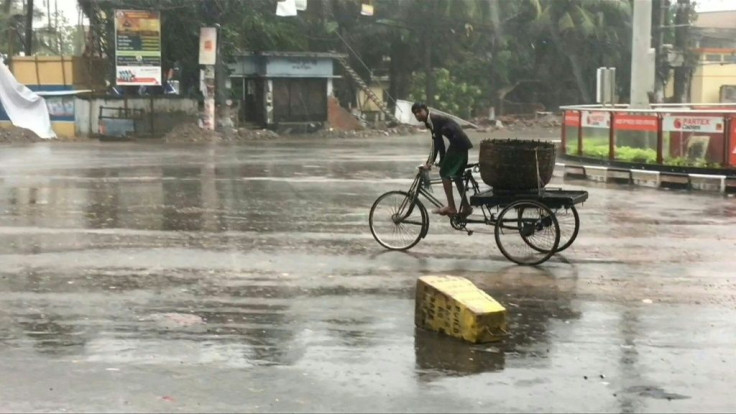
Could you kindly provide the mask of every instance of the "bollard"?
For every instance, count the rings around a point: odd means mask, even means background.
[[[505,308],[491,297],[465,278],[449,276],[426,276],[418,279],[416,287],[415,322],[416,327],[443,333],[473,343],[491,342],[501,340],[506,335],[507,321],[507,312]]]

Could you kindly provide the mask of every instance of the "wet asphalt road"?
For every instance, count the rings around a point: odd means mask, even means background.
[[[538,268],[510,264],[497,250],[489,229],[480,229],[471,237],[451,229],[448,223],[433,217],[428,237],[407,253],[385,251],[372,239],[366,221],[373,200],[384,191],[407,188],[415,166],[427,156],[427,137],[390,138],[356,140],[289,139],[238,146],[179,146],[142,143],[110,144],[42,144],[0,147],[0,411],[171,411],[448,412],[457,411],[692,412],[735,411],[736,363],[736,199],[555,179],[554,185],[590,191],[590,199],[580,210],[583,228],[573,247]],[[511,335],[504,342],[475,346],[413,328],[414,287],[417,277],[430,274],[450,274],[469,278],[510,309]]]

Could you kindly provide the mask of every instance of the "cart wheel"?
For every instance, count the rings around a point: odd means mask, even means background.
[[[560,233],[560,238],[559,245],[555,252],[558,253],[569,247],[574,241],[578,235],[580,224],[579,215],[574,205],[569,207],[556,208],[553,213],[558,222]],[[523,239],[533,248],[541,252],[546,251],[544,247],[536,245],[534,241],[528,238]]]
[[[552,211],[541,203],[531,200],[521,200],[511,204],[502,210],[497,219],[495,229],[495,238],[499,249],[506,258],[518,264],[525,265],[537,265],[546,261],[555,253],[560,240],[560,232],[559,225]]]
[[[560,230],[560,241],[556,252],[560,252],[568,248],[575,240],[578,234],[580,227],[580,221],[578,212],[574,205],[560,208],[554,211],[555,218],[557,219]]]
[[[427,233],[429,222],[429,217],[426,209],[418,199],[412,204],[412,199],[407,192],[399,191],[391,191],[382,195],[376,200],[371,208],[369,216],[369,223],[372,235],[377,242],[384,247],[391,250],[406,250],[417,244]]]

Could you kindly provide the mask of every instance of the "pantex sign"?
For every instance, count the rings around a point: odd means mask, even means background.
[[[724,133],[724,117],[708,116],[675,116],[669,115],[662,118],[662,131],[673,132],[690,132],[713,133]]]

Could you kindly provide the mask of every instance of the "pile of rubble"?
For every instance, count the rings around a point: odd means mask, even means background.
[[[349,130],[338,130],[329,128],[315,132],[321,137],[330,138],[367,138],[385,136],[395,136],[410,135],[425,132],[425,130],[417,127],[405,125],[399,125],[399,126],[377,129]]]
[[[214,131],[202,129],[195,123],[179,124],[163,137],[163,141],[167,143],[234,143],[246,141],[259,140],[278,138],[280,136],[272,131],[263,129],[259,130],[254,130],[242,128],[229,128],[222,131]]]
[[[534,128],[557,128],[561,126],[561,116],[550,112],[545,112],[532,115],[507,115],[499,116],[494,120],[490,120],[486,118],[473,120],[480,127],[479,131],[484,132],[500,130],[504,129],[513,131],[516,130],[522,130]]]
[[[29,143],[34,142],[49,141],[40,138],[34,133],[29,130],[22,128],[20,128],[13,126],[8,127],[0,128],[0,143]]]
[[[279,133],[266,129],[254,129],[239,128],[235,129],[229,129],[222,132],[221,134],[223,142],[230,142],[234,143],[239,142],[246,141],[275,139],[280,137]]]

